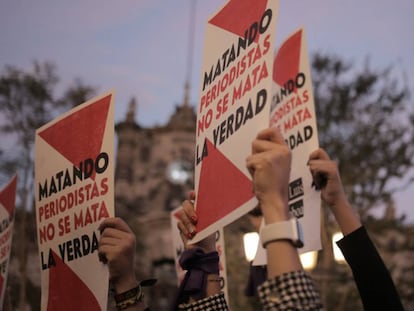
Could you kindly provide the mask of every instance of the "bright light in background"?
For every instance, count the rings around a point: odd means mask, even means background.
[[[250,262],[254,259],[257,251],[259,240],[259,234],[256,232],[250,232],[243,235],[243,240],[245,256],[246,260]],[[316,266],[317,260],[317,251],[312,251],[300,255],[300,259],[303,267],[307,270],[312,270]]]
[[[247,261],[249,261],[249,262],[253,260],[256,254],[259,240],[259,236],[257,232],[251,232],[244,234],[243,239],[245,256]]]
[[[305,270],[311,270],[315,268],[317,261],[318,256],[318,252],[316,251],[309,251],[311,252],[307,252],[300,255],[300,258],[302,265]]]
[[[341,232],[337,232],[333,234],[332,239],[333,250],[335,261],[337,261],[339,263],[345,263],[345,259],[341,251],[337,245],[336,242],[341,239],[343,238],[343,234]]]

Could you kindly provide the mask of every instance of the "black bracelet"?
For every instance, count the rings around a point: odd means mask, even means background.
[[[120,311],[125,310],[125,309],[142,301],[144,296],[144,294],[142,290],[142,286],[151,286],[155,284],[156,283],[156,279],[147,279],[149,280],[144,280],[140,282],[137,286],[126,291],[115,295],[114,298],[116,303],[116,307],[118,311]]]
[[[117,310],[120,311],[124,310],[129,307],[136,304],[141,301],[142,301],[143,297],[143,292],[140,284],[137,284],[139,285],[135,287],[122,293],[115,295],[114,300],[115,298],[116,306]]]

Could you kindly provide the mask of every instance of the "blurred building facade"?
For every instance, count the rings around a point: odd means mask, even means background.
[[[136,115],[136,103],[133,98],[129,104],[129,109],[124,120],[116,125],[116,131],[118,139],[115,180],[115,189],[116,211],[117,215],[127,220],[137,236],[137,273],[139,278],[150,278],[155,276],[158,280],[157,286],[149,290],[152,310],[168,310],[177,286],[173,252],[174,252],[171,234],[171,211],[179,206],[193,188],[193,177],[195,134],[196,116],[194,110],[188,103],[186,95],[183,102],[177,106],[166,125],[149,128],[143,128],[135,121]]]

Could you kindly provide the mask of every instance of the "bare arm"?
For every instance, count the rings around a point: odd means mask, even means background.
[[[260,132],[252,144],[252,155],[247,158],[246,163],[253,180],[254,192],[259,201],[266,225],[282,221],[286,221],[291,217],[288,208],[288,187],[291,163],[291,153],[282,136],[275,128],[270,128]],[[302,270],[301,264],[297,250],[290,241],[281,240],[277,240],[267,244],[268,270],[268,277],[269,279],[287,272]]]
[[[309,158],[309,165],[311,173],[314,179],[318,179],[318,176],[324,176],[326,179],[326,185],[321,188],[321,198],[330,208],[334,215],[343,234],[346,235],[361,227],[361,222],[349,203],[343,187],[336,162],[330,159],[329,155],[322,149],[318,149],[312,153]]]
[[[110,281],[117,295],[124,293],[137,287],[138,283],[134,271],[134,263],[136,239],[134,234],[127,224],[120,218],[114,218],[104,219],[99,228],[101,232],[101,236],[99,244],[99,252],[100,260],[108,265],[110,277]],[[144,311],[147,307],[143,301],[138,301],[124,308],[123,310],[134,311]]]

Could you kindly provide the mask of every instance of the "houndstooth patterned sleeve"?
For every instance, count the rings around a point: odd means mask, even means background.
[[[179,305],[179,310],[182,311],[228,311],[228,307],[223,292],[221,292],[221,293],[201,299],[195,302],[188,304],[183,304]]]
[[[313,280],[303,270],[283,274],[265,282],[260,286],[258,288],[259,297],[263,306],[263,311],[285,310],[318,311],[323,309],[319,294],[315,287]]]

